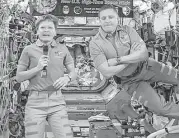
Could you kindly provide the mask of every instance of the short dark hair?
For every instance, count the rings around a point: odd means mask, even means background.
[[[118,12],[114,6],[110,4],[106,4],[102,6],[99,11],[98,16],[99,17],[100,17],[100,13],[105,10],[110,9],[114,10],[117,14],[118,16]]]
[[[45,15],[43,15],[38,18],[35,23],[36,28],[37,30],[41,22],[48,20],[53,22],[56,29],[58,25],[58,18],[56,16],[49,14]]]

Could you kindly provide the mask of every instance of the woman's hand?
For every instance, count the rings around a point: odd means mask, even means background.
[[[54,85],[53,83],[54,88],[59,89],[66,86],[70,81],[69,77],[67,76],[63,76],[65,77],[61,77],[54,82]]]

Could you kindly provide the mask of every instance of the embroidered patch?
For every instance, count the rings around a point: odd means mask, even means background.
[[[55,54],[55,56],[59,57],[63,57],[64,53],[59,51],[56,51]]]
[[[127,33],[128,32],[123,31],[120,31],[119,34],[120,39],[122,43],[130,43],[130,39]]]
[[[128,6],[124,6],[123,8],[122,6],[122,13],[126,16],[128,16],[130,14],[131,10]]]

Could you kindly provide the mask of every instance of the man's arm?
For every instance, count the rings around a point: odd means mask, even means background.
[[[112,58],[107,60],[108,64],[108,66],[115,66],[119,64],[117,60],[117,58]]]
[[[139,48],[135,50],[134,50],[128,55],[120,57],[119,63],[120,61],[121,65],[123,63],[129,63],[127,64],[132,63],[137,63],[141,61],[144,61],[148,59],[148,51],[145,45],[146,44],[138,44],[134,43],[133,45],[139,45],[137,47]]]
[[[121,72],[122,71],[128,66],[128,64],[124,64],[116,65],[117,66],[113,65],[115,66],[109,66],[108,62],[107,61],[99,65],[97,69],[101,72],[104,77],[108,79],[109,78],[115,75],[118,75],[118,77]]]
[[[146,47],[146,44],[145,43],[134,29],[130,27],[128,27],[128,32],[130,39],[131,43],[131,47],[130,54],[125,56],[122,56],[120,59],[120,63],[137,63],[141,61],[147,60],[148,58],[148,51]]]
[[[100,46],[95,43],[96,42],[91,41],[89,46],[90,48],[90,53],[91,57],[94,62],[95,68],[96,68],[101,72],[104,77],[108,79],[109,78],[115,75],[119,75],[120,72],[125,69],[128,65],[129,64],[124,64],[118,65],[116,64],[116,60],[115,58],[111,59],[111,62],[109,62],[106,58],[105,54],[101,48],[100,47]],[[118,66],[115,66],[116,65]]]

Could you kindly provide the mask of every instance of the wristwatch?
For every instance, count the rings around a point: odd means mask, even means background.
[[[72,78],[68,73],[67,77],[69,78],[69,82],[71,82]]]
[[[118,55],[117,57],[117,63],[120,64],[121,64],[121,61],[120,63],[121,59]]]

